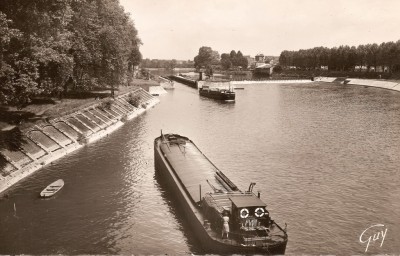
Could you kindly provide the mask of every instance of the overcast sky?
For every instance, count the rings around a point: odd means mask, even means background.
[[[243,54],[253,56],[259,53],[278,56],[284,50],[292,50],[305,49],[320,46],[333,47],[345,44],[350,46],[371,43],[380,43],[388,41],[396,41],[400,39],[400,0],[267,0],[120,0],[126,11],[130,13],[143,43],[141,50],[144,58],[173,59],[184,60],[193,59],[201,46],[209,46],[221,54],[233,50],[241,50]]]

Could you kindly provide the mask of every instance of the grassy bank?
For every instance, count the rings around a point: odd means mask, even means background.
[[[100,100],[108,99],[111,95],[111,91],[110,88],[104,88],[101,90],[79,92],[75,92],[68,95],[62,99],[54,98],[49,98],[39,97],[34,99],[31,104],[21,109],[15,107],[5,106],[0,106],[0,130],[8,130],[17,126],[22,130],[30,127],[45,120],[50,120],[56,117],[72,113],[78,110],[89,106],[96,103]],[[150,86],[158,85],[157,81],[147,80],[135,79],[130,86],[120,86],[115,92],[115,96],[120,95],[136,89],[139,86],[146,90]]]

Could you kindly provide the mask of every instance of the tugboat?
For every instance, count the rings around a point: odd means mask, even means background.
[[[201,83],[201,87],[199,86],[199,94],[202,96],[218,100],[230,101],[234,101],[235,99],[235,93],[231,87],[230,82],[223,82],[209,81],[205,81],[203,82],[198,84],[200,85]]]
[[[166,182],[176,197],[197,237],[205,251],[209,253],[234,254],[260,253],[265,254],[284,254],[288,239],[286,229],[278,225],[271,217],[264,202],[260,198],[260,193],[257,197],[252,191],[255,183],[251,183],[247,191],[242,191],[203,154],[191,140],[186,137],[175,134],[162,134],[154,140],[155,169]]]

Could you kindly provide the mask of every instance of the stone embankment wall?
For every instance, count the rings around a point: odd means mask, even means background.
[[[33,173],[42,167],[68,154],[73,151],[82,147],[86,144],[97,140],[111,133],[123,125],[127,121],[136,117],[155,105],[159,103],[159,99],[151,95],[139,87],[134,91],[117,97],[108,104],[101,102],[68,115],[63,116],[48,122],[48,123],[32,127],[25,132],[22,145],[19,151],[11,151],[3,148],[0,152],[7,161],[6,165],[0,169],[0,194],[19,181]],[[127,101],[130,93],[135,96],[139,96],[138,107],[134,106]]]
[[[400,83],[382,80],[361,79],[351,78],[346,78],[326,77],[317,77],[313,80],[316,81],[329,82],[345,84],[358,85],[388,89],[398,91],[400,91]]]

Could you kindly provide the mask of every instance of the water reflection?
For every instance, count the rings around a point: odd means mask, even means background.
[[[400,242],[396,235],[400,230],[399,174],[400,162],[400,95],[390,91],[363,87],[314,83],[291,85],[246,85],[245,90],[237,90],[235,103],[222,103],[199,96],[195,89],[182,85],[160,97],[161,103],[140,117],[130,122],[114,133],[44,168],[9,190],[9,198],[0,201],[0,254],[175,254],[202,253],[195,236],[185,223],[185,219],[174,199],[154,170],[153,141],[161,131],[178,133],[191,138],[207,157],[214,163],[241,189],[246,189],[251,181],[257,182],[255,191],[260,190],[262,199],[266,202],[274,219],[279,223],[288,223],[289,242],[286,253],[303,254],[359,254],[364,252],[365,246],[357,242],[361,232],[371,224],[380,223],[387,225],[389,230],[383,246],[368,248],[371,253],[395,253],[400,251]],[[58,178],[65,180],[65,187],[50,200],[38,199],[39,191]],[[15,202],[18,218],[14,217]]]

